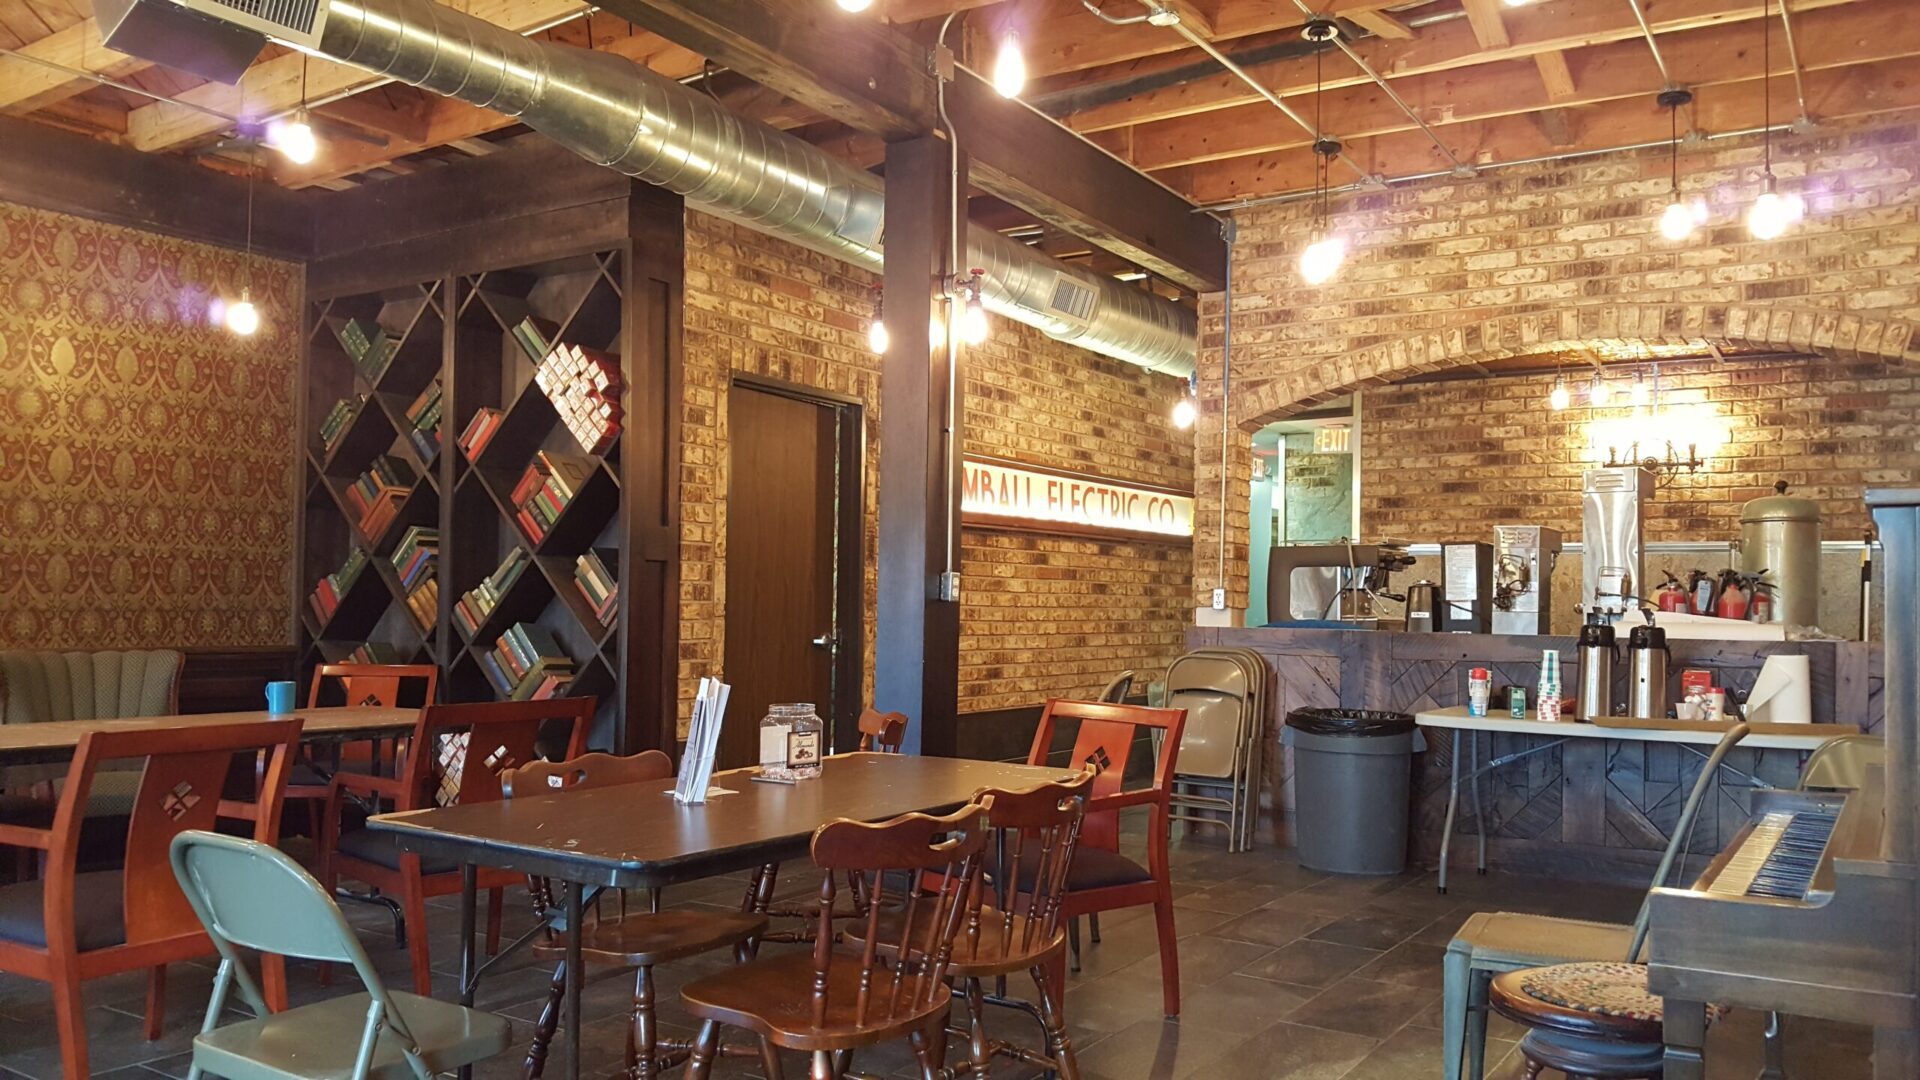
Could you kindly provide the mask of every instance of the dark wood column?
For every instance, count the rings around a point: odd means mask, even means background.
[[[950,213],[965,211],[955,208],[948,143],[928,135],[889,144],[886,159],[887,195],[884,226],[887,253],[884,274],[885,316],[892,340],[882,368],[880,417],[878,597],[875,690],[875,707],[905,712],[910,719],[905,749],[914,753],[952,755],[955,746],[959,613],[958,596],[942,600],[940,580],[950,542],[958,572],[958,457],[949,460],[945,447],[950,355],[941,282],[946,269]],[[954,428],[964,431],[956,401]],[[958,192],[965,192],[964,157]]]

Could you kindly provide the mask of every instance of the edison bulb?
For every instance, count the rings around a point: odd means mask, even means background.
[[[1747,223],[1750,234],[1756,239],[1771,240],[1779,237],[1790,227],[1801,219],[1804,213],[1804,204],[1798,195],[1781,195],[1769,189],[1756,199],[1747,216]]]
[[[1610,399],[1612,391],[1608,384],[1596,377],[1591,386],[1590,393],[1590,402],[1595,407],[1604,407]]]
[[[990,328],[985,310],[978,300],[968,300],[962,317],[960,329],[963,340],[970,345],[981,345],[988,337]]]
[[[308,164],[316,159],[318,148],[317,138],[303,110],[290,119],[272,122],[268,130],[268,143],[290,161],[299,164]]]
[[[1683,241],[1691,236],[1696,224],[1694,212],[1690,207],[1681,201],[1676,200],[1669,203],[1660,217],[1659,228],[1662,235],[1670,241]]]
[[[1336,236],[1329,236],[1317,240],[1307,246],[1300,256],[1300,271],[1307,284],[1318,285],[1330,280],[1343,264],[1346,252],[1346,244],[1343,238]]]
[[[1504,0],[1505,6],[1514,8],[1526,6],[1533,2],[1533,0]]]
[[[1024,90],[1027,78],[1027,67],[1016,35],[1010,32],[1001,41],[992,72],[992,82],[995,89],[1002,97],[1015,98]]]
[[[843,10],[852,13],[856,13],[866,10],[871,6],[872,0],[836,0],[837,5]]]
[[[249,336],[255,333],[259,327],[260,321],[258,312],[250,298],[250,289],[243,289],[240,299],[227,305],[224,312],[224,321],[227,328],[233,333],[240,336]]]
[[[1549,402],[1551,409],[1555,411],[1562,411],[1568,408],[1571,402],[1571,394],[1564,381],[1557,380],[1550,393]]]
[[[1651,389],[1644,376],[1637,374],[1631,388],[1631,394],[1630,399],[1632,404],[1637,407],[1643,407],[1649,404],[1651,400]]]
[[[868,332],[868,342],[870,350],[878,355],[886,353],[890,345],[890,334],[884,322],[876,318],[871,322]]]
[[[1183,430],[1191,428],[1197,419],[1197,408],[1192,397],[1188,396],[1183,396],[1172,409],[1171,420],[1175,427]]]

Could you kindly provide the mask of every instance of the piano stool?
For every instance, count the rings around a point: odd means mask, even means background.
[[[1618,960],[1626,955],[1634,935],[1634,926],[1507,912],[1483,912],[1472,915],[1450,941],[1444,958],[1443,1047],[1446,1080],[1479,1080],[1483,1077],[1489,986],[1496,975],[1558,962]],[[1462,1072],[1462,1049],[1469,1057]]]
[[[1490,1003],[1495,1010],[1529,1030],[1519,1046],[1526,1063],[1525,1078],[1533,1080],[1547,1067],[1561,1070],[1572,1080],[1660,1080],[1664,1065],[1664,1000],[1648,990],[1646,966],[1616,961],[1563,964],[1506,972],[1491,980]],[[1709,1008],[1708,1023],[1718,1020],[1726,1010]]]

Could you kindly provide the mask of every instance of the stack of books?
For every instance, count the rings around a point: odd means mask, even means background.
[[[552,343],[550,325],[529,317],[513,328],[512,335],[537,366],[535,381],[554,406],[561,419],[582,449],[591,454],[603,454],[620,434],[623,411],[619,401],[623,388],[619,358],[599,351],[565,343]]]
[[[336,402],[322,423],[320,429],[320,434],[325,451],[330,453],[349,427],[359,405],[365,398],[342,398]]]
[[[397,648],[385,642],[366,642],[358,646],[341,659],[343,663],[388,665],[401,663],[402,659]]]
[[[538,544],[545,537],[597,466],[592,460],[540,451],[513,490],[510,500],[515,509],[515,517],[528,537]]]
[[[411,467],[402,459],[389,455],[381,455],[345,490],[344,497],[350,509],[357,518],[359,531],[370,540],[377,540],[396,517],[401,503],[406,498],[417,479]]]
[[[440,380],[436,377],[407,409],[405,415],[409,424],[406,435],[419,454],[422,461],[431,462],[438,452],[440,444],[439,430],[442,414],[443,395]]]
[[[389,337],[385,329],[371,320],[352,318],[334,325],[336,337],[356,369],[369,385],[376,383],[385,371],[397,348],[397,341]]]
[[[578,557],[574,574],[575,584],[592,608],[596,617],[605,626],[611,626],[617,609],[618,582],[601,558],[598,551],[591,550]]]
[[[323,626],[329,621],[347,591],[357,579],[367,562],[367,555],[362,549],[354,548],[348,554],[340,568],[320,579],[309,598],[310,606]]]
[[[474,589],[467,591],[454,606],[453,612],[470,637],[530,564],[532,559],[523,548],[515,546],[499,566]]]
[[[476,461],[503,421],[504,413],[499,409],[484,407],[477,410],[459,437],[459,443],[468,461]]]
[[[389,559],[400,579],[407,606],[424,632],[430,633],[437,620],[438,591],[435,570],[438,540],[437,528],[414,526],[407,529]]]
[[[406,603],[416,622],[424,633],[431,633],[437,621],[438,593],[437,577],[428,577],[418,586],[407,593]]]
[[[558,696],[570,684],[575,672],[574,663],[550,632],[537,624],[516,623],[497,641],[493,649],[480,655],[480,662],[490,683],[499,695],[510,700],[541,700]]]

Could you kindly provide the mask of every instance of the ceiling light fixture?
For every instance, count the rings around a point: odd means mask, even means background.
[[[253,197],[256,168],[257,149],[249,154],[245,234],[245,254],[242,266],[243,282],[240,299],[226,305],[222,317],[227,330],[239,336],[246,337],[256,333],[260,324],[259,314],[250,297],[251,261],[251,246],[253,223]]]
[[[1569,407],[1571,400],[1570,392],[1563,377],[1557,376],[1549,396],[1549,405],[1553,411],[1562,411]]]
[[[1659,94],[1657,101],[1670,112],[1670,199],[1659,220],[1660,233],[1668,240],[1678,242],[1688,239],[1704,218],[1705,204],[1698,201],[1690,204],[1681,199],[1678,181],[1678,159],[1679,149],[1678,112],[1693,100],[1693,94],[1684,88],[1672,87]]]
[[[1646,378],[1645,372],[1636,372],[1631,391],[1630,399],[1632,404],[1637,407],[1643,407],[1649,405],[1652,399],[1651,387]]]
[[[872,5],[872,0],[836,0],[836,5],[844,11],[851,13],[858,13],[867,10]]]
[[[1017,34],[1009,32],[1001,39],[992,72],[992,82],[996,91],[1005,98],[1015,98],[1024,90],[1027,79],[1027,66],[1021,50]]]
[[[1303,28],[1303,38],[1315,44],[1316,76],[1315,118],[1315,139],[1312,149],[1316,156],[1314,195],[1318,204],[1310,241],[1301,253],[1299,267],[1303,280],[1310,285],[1319,285],[1334,278],[1344,262],[1347,252],[1346,240],[1330,231],[1330,170],[1332,160],[1342,152],[1342,143],[1323,134],[1323,59],[1327,44],[1337,39],[1338,27],[1332,20],[1314,16]]]
[[[961,339],[970,346],[976,346],[985,342],[990,334],[990,324],[982,300],[985,268],[972,268],[968,277],[952,279],[947,292],[954,302],[962,304],[958,328]]]
[[[1177,10],[1167,4],[1149,0],[1148,6],[1149,10],[1146,20],[1149,25],[1165,28],[1169,28],[1179,25],[1181,21],[1181,17]]]
[[[1512,8],[1527,6],[1533,2],[1533,0],[1504,0],[1506,6]]]
[[[1771,168],[1771,73],[1770,50],[1771,0],[1762,0],[1763,54],[1763,168],[1764,190],[1748,210],[1747,224],[1750,235],[1759,240],[1771,240],[1779,237],[1804,216],[1804,203],[1798,195],[1783,196],[1778,193],[1776,179]]]
[[[1592,379],[1589,394],[1590,404],[1596,408],[1604,407],[1608,402],[1611,396],[1611,388],[1601,377],[1597,370]]]
[[[313,162],[318,154],[318,143],[306,105],[307,95],[307,57],[303,52],[301,73],[300,106],[289,119],[276,120],[267,125],[267,142],[291,162],[303,165]]]
[[[875,311],[869,326],[867,339],[870,350],[877,354],[885,354],[890,346],[890,333],[884,321],[884,296],[882,288],[877,286],[873,288],[875,304]]]
[[[1197,419],[1197,406],[1192,396],[1181,396],[1174,406],[1171,413],[1171,422],[1177,429],[1186,430],[1192,428]]]

